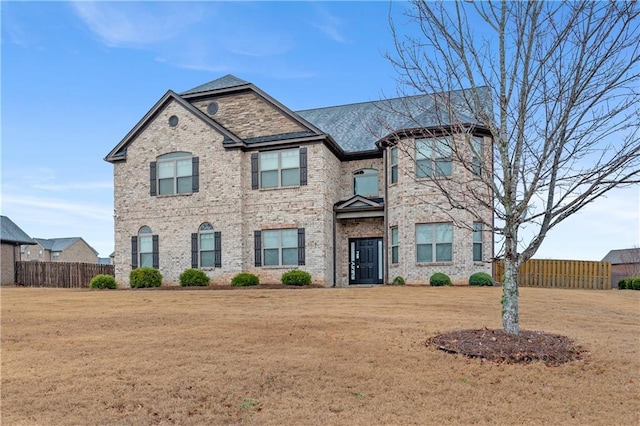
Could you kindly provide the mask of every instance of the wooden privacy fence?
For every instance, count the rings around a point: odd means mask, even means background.
[[[518,285],[525,287],[561,288],[570,289],[611,289],[611,267],[610,262],[563,260],[546,260],[530,259],[521,266],[518,279]],[[494,281],[503,282],[504,266],[504,261],[496,261],[494,271]]]
[[[16,283],[20,285],[35,287],[83,288],[88,288],[91,279],[97,275],[101,274],[105,274],[114,276],[114,265],[109,265],[82,263],[60,262],[49,262],[29,261],[31,262],[18,261],[15,268],[16,278]]]

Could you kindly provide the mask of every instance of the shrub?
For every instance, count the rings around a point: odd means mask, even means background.
[[[291,270],[282,274],[281,280],[282,284],[289,285],[296,285],[300,286],[305,285],[310,285],[312,281],[311,275],[307,272],[299,270]]]
[[[90,282],[90,289],[116,289],[117,287],[115,279],[113,276],[105,274],[101,274],[92,278]]]
[[[618,289],[622,290],[627,288],[627,280],[626,278],[624,279],[619,280],[618,285]]]
[[[469,279],[469,285],[474,286],[493,286],[493,281],[492,276],[488,274],[483,272],[479,272],[472,274]]]
[[[162,282],[162,276],[160,272],[156,269],[148,267],[143,267],[132,270],[130,274],[130,284],[131,288],[159,287]]]
[[[210,279],[203,271],[196,269],[187,269],[182,273],[180,274],[179,278],[181,286],[208,286]]]
[[[630,278],[631,284],[631,288],[634,290],[640,290],[640,277],[632,277],[634,278]],[[629,287],[629,283],[628,282],[627,287]]]
[[[250,273],[240,273],[232,278],[231,283],[232,286],[240,287],[245,286],[254,286],[259,284],[259,280],[258,276]]]
[[[451,282],[450,277],[443,273],[434,273],[430,278],[430,285],[433,286],[450,286]]]
[[[397,276],[393,279],[392,284],[393,285],[405,285],[405,281],[403,277],[401,276]]]

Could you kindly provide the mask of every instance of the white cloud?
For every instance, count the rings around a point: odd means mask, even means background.
[[[348,41],[342,33],[341,28],[343,24],[342,20],[336,16],[332,14],[325,8],[320,5],[316,4],[314,6],[316,18],[320,18],[320,22],[313,23],[313,26],[318,29],[330,39],[339,43],[344,43]]]
[[[87,26],[94,33],[107,45],[112,47],[127,46],[146,46],[170,40],[200,20],[203,15],[197,3],[181,4],[163,2],[155,4],[148,2],[141,3],[118,2],[75,2],[71,4],[77,15]]]
[[[113,181],[99,181],[97,182],[67,183],[68,184],[35,184],[31,187],[38,189],[53,191],[87,190],[106,189],[113,189]]]
[[[72,222],[75,217],[84,220],[88,219],[108,222],[112,220],[112,207],[110,203],[107,205],[101,205],[81,203],[62,199],[36,197],[32,196],[12,195],[3,194],[2,199],[2,206],[3,212],[10,216],[14,213],[17,213],[13,216],[19,216],[27,209],[36,209],[40,217],[47,218],[48,215],[59,213],[65,213],[66,218],[65,222]]]

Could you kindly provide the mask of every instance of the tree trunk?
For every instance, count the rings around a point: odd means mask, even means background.
[[[511,237],[507,237],[505,241],[506,251],[505,255],[502,304],[502,318],[503,330],[510,334],[519,334],[519,316],[518,299],[519,295],[518,288],[518,274],[520,261],[517,252],[517,240]]]

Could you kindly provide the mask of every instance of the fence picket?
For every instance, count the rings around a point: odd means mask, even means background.
[[[521,265],[518,281],[518,286],[525,287],[578,289],[611,289],[611,266],[609,262],[561,260],[531,259]],[[494,264],[494,281],[503,282],[504,270],[504,262],[497,260]]]
[[[32,262],[19,261],[15,263],[16,279],[16,283],[26,286],[35,287],[83,288],[88,288],[91,279],[97,275],[103,274],[115,276],[115,270],[113,265],[92,264],[88,263],[56,262]]]

